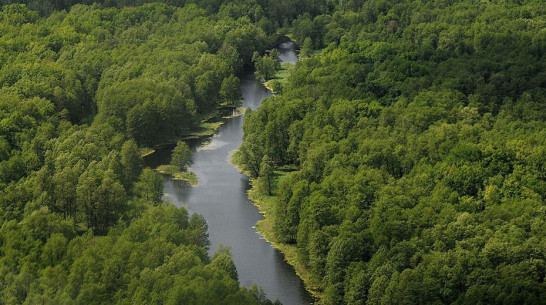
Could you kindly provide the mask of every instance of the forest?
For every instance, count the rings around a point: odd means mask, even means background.
[[[143,165],[142,152],[144,148],[175,142],[223,103],[237,103],[238,74],[250,66],[253,54],[274,46],[279,38],[280,19],[298,15],[311,1],[294,6],[249,0],[245,1],[198,1],[194,3],[179,1],[145,3],[146,1],[0,1],[0,160],[0,304],[273,304],[259,287],[245,288],[240,286],[229,248],[220,248],[212,257],[207,254],[209,243],[206,223],[203,217],[162,201],[163,188],[161,175]]]
[[[254,191],[259,192],[258,200],[272,203],[274,241],[296,248],[298,264],[303,266],[307,285],[313,288],[323,304],[543,304],[546,298],[546,238],[546,59],[546,8],[543,1],[473,1],[469,0],[441,1],[402,0],[398,1],[341,1],[334,11],[318,15],[302,14],[292,21],[292,37],[302,46],[302,56],[282,89],[282,93],[265,101],[258,111],[245,114],[244,141],[235,158],[254,179]]]
[[[243,143],[233,159],[251,176],[259,196],[273,202],[274,241],[295,247],[298,261],[307,271],[306,285],[314,290],[324,304],[542,304],[546,298],[546,212],[546,9],[541,0],[499,1],[450,0],[340,0],[163,0],[0,0],[0,304],[273,304],[259,287],[242,288],[228,247],[221,247],[211,256],[205,218],[163,201],[162,176],[143,165],[142,149],[175,143],[222,105],[236,105],[240,98],[236,91],[241,73],[257,66],[257,79],[271,79],[278,65],[274,48],[286,34],[302,46],[300,59],[276,96],[266,100],[258,111],[246,111]],[[174,152],[179,166],[187,163],[187,149]]]

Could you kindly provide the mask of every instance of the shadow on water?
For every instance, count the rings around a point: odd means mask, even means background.
[[[311,298],[304,288],[302,281],[297,276],[292,266],[286,263],[282,253],[268,244],[253,227],[262,217],[257,208],[248,200],[247,192],[250,187],[248,177],[240,173],[230,162],[231,154],[241,145],[243,133],[242,129],[243,115],[228,120],[221,126],[216,134],[207,140],[194,141],[190,143],[193,151],[193,163],[189,169],[198,176],[199,185],[190,188],[183,182],[164,179],[165,199],[185,208],[191,213],[198,213],[204,216],[209,226],[210,254],[214,253],[220,244],[231,246],[234,262],[237,268],[240,284],[248,287],[256,284],[262,288],[270,300],[279,300],[286,305],[311,304]],[[249,72],[241,78],[241,89],[243,97],[243,107],[257,109],[263,99],[272,95],[265,87],[254,79],[253,73]],[[166,149],[157,152],[146,159],[146,165],[152,167],[170,162],[170,150]],[[279,47],[281,62],[297,62],[297,56],[294,51],[294,43],[288,42]]]

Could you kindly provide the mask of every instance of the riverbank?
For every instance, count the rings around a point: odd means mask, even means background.
[[[286,84],[293,68],[295,64],[286,62],[282,63],[280,68],[275,74],[273,78],[269,80],[264,82],[264,86],[269,90],[275,94],[279,94],[282,93],[282,89]]]
[[[168,156],[170,156],[170,151],[177,141],[181,140],[184,141],[205,140],[201,143],[206,143],[205,139],[212,138],[212,136],[218,132],[219,128],[223,125],[230,119],[240,116],[244,114],[245,108],[241,106],[235,107],[224,105],[213,112],[208,114],[201,119],[199,125],[181,136],[175,141],[175,140],[158,145],[153,148],[147,147],[140,148],[141,158],[151,157],[153,158],[155,154],[166,154],[165,151],[169,150]],[[192,186],[198,185],[198,180],[196,175],[190,171],[182,171],[175,166],[169,165],[169,158],[162,163],[151,166],[157,172],[170,177],[172,180],[183,181]]]
[[[248,178],[251,186],[247,193],[248,198],[258,209],[260,214],[264,217],[256,223],[255,228],[263,237],[271,245],[282,253],[286,262],[293,267],[297,275],[304,283],[305,290],[315,299],[315,303],[320,304],[323,292],[312,280],[306,268],[298,258],[297,250],[295,246],[279,242],[276,238],[274,232],[275,221],[274,219],[276,203],[278,199],[278,186],[281,181],[290,175],[295,170],[290,168],[290,171],[275,171],[275,176],[272,188],[272,196],[268,196],[259,194],[255,187],[255,178]],[[240,162],[236,158],[234,153],[230,159],[232,164],[241,172],[249,177],[251,177],[250,173],[243,169]]]
[[[276,203],[278,199],[278,183],[289,176],[297,168],[285,168],[275,172],[275,177],[272,189],[273,196],[266,196],[259,194],[254,185],[254,179],[250,178],[251,189],[247,191],[247,197],[258,209],[260,214],[262,214],[262,219],[255,224],[255,228],[264,239],[276,249],[282,253],[284,261],[293,267],[297,275],[303,282],[305,290],[311,295],[315,302],[319,303],[322,298],[322,290],[311,280],[310,275],[302,262],[298,259],[297,248],[292,245],[282,243],[277,240],[274,233],[275,219],[274,219]],[[281,68],[277,71],[272,79],[261,84],[270,91],[276,94],[281,94],[284,86],[288,83],[288,79],[297,60],[297,56],[294,61],[286,61],[281,64]],[[250,177],[250,173],[242,168],[242,163],[237,159],[237,155],[235,152],[231,157],[231,163],[241,172]]]
[[[209,254],[213,255],[220,245],[228,245],[232,247],[232,257],[238,273],[241,285],[247,287],[257,285],[263,289],[269,299],[292,305],[310,305],[314,300],[306,289],[303,281],[289,265],[283,253],[273,247],[255,228],[257,222],[263,218],[258,209],[249,201],[247,191],[250,187],[248,179],[230,163],[229,155],[241,145],[243,134],[243,124],[242,109],[235,111],[220,111],[222,118],[211,119],[207,122],[223,121],[214,136],[187,140],[193,152],[191,170],[199,180],[197,187],[192,187],[187,183],[181,183],[172,179],[163,179],[164,199],[172,202],[177,206],[183,206],[191,213],[201,214],[207,222],[210,242]],[[241,78],[240,87],[244,109],[258,109],[263,99],[269,97],[273,94],[256,80],[252,71],[248,71]],[[153,168],[170,163],[171,156],[169,147],[164,147],[146,159],[147,165]],[[281,60],[295,62],[298,58],[289,43],[279,50]],[[230,119],[223,118],[234,117]]]
[[[177,141],[181,140],[183,141],[194,140],[213,136],[224,123],[226,120],[240,116],[245,113],[245,108],[240,105],[236,107],[223,107],[218,109],[218,110],[208,114],[201,119],[199,124],[194,128],[181,135],[177,139],[150,147],[145,147],[141,148],[141,157],[146,157],[152,155],[158,150],[164,149],[175,145]],[[222,109],[231,109],[232,113],[227,114],[220,111]]]
[[[274,218],[276,203],[278,199],[278,183],[289,176],[292,172],[275,171],[275,180],[273,187],[272,196],[263,195],[258,193],[254,186],[255,179],[249,179],[252,186],[248,193],[248,197],[259,210],[259,212],[263,215],[263,219],[258,222],[255,227],[258,232],[263,236],[265,240],[275,248],[282,252],[286,262],[290,264],[294,269],[296,273],[303,281],[306,289],[319,304],[322,297],[322,293],[319,288],[312,280],[308,271],[298,258],[297,250],[296,246],[279,242],[276,238],[274,232],[275,220]]]

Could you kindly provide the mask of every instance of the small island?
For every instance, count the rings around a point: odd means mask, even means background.
[[[161,165],[155,169],[160,173],[169,176],[173,179],[176,180],[184,181],[188,183],[193,186],[199,184],[196,176],[192,171],[188,171],[188,167],[191,163],[191,159],[192,153],[190,148],[187,143],[182,141],[178,141],[175,147],[172,152],[171,157],[171,163],[167,165]]]

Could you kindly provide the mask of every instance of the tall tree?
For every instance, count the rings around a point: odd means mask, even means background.
[[[140,151],[137,144],[134,140],[127,140],[123,145],[121,149],[121,163],[124,170],[123,184],[126,189],[130,189],[130,187],[133,183],[137,181],[139,177],[142,170],[142,160],[140,156]]]
[[[272,194],[272,186],[274,175],[274,165],[272,161],[268,155],[265,155],[262,160],[260,164],[260,169],[258,181],[259,187],[261,189],[268,195],[271,196]]]
[[[178,141],[175,147],[172,152],[171,157],[171,165],[173,165],[182,170],[186,170],[187,166],[191,164],[191,160],[192,154],[191,150],[188,145],[184,142],[182,141]]]
[[[142,173],[138,182],[135,187],[137,193],[143,198],[155,204],[160,203],[163,195],[163,181],[160,175],[153,170],[146,167],[142,172]]]
[[[227,105],[236,106],[241,102],[240,81],[235,75],[231,75],[223,79],[220,90],[220,94],[223,100]]]

